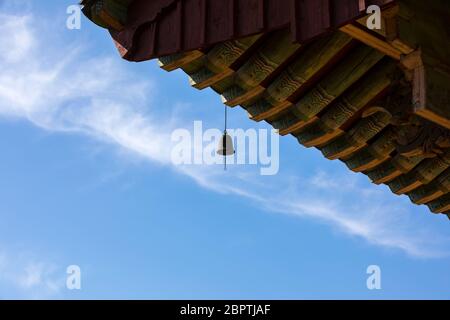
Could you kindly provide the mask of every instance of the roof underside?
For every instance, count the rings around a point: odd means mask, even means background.
[[[293,42],[292,28],[288,27],[265,31],[245,37],[219,42],[206,48],[164,56],[159,59],[161,67],[168,71],[180,68],[187,74],[191,85],[198,89],[211,88],[221,96],[223,103],[231,107],[240,106],[248,112],[250,119],[257,121],[266,121],[279,131],[280,135],[292,135],[301,145],[318,148],[327,159],[342,161],[351,171],[364,173],[376,184],[386,184],[395,194],[408,196],[414,204],[427,205],[432,212],[450,215],[450,130],[424,118],[408,112],[414,89],[408,76],[398,64],[402,55],[411,53],[412,49],[399,46],[379,49],[374,43],[383,46],[386,34],[369,33],[371,45],[367,45],[367,33],[362,33],[360,23],[354,22],[332,32],[328,32],[307,42]]]
[[[303,47],[292,43],[288,31],[284,30],[223,43],[204,53],[194,52],[160,59],[161,67],[171,71],[178,65],[189,77],[191,85],[198,89],[211,88],[221,96],[224,103],[231,107],[239,105],[247,111],[250,118],[256,121],[267,121],[283,135],[292,135],[304,146],[318,148],[327,159],[343,161],[351,171],[365,173],[375,184],[387,184],[394,194],[408,196],[415,204],[426,204],[433,213],[447,213],[450,209],[450,149],[439,150],[439,154],[422,152],[422,144],[417,151],[415,146],[399,146],[398,134],[402,123],[398,124],[398,111],[402,97],[398,95],[398,91],[412,90],[403,83],[403,74],[393,59],[357,41],[340,31],[315,41]],[[426,120],[419,120],[418,126],[427,126]]]

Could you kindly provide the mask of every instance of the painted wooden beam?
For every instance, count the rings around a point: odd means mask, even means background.
[[[261,38],[262,34],[252,36],[237,40],[229,41],[214,46],[207,54],[201,67],[190,74],[190,83],[194,88],[201,89],[214,85],[225,78],[231,76],[235,71],[230,67],[255,46]]]
[[[243,103],[255,97],[264,91],[263,82],[265,80],[293,55],[299,50],[300,45],[293,43],[290,34],[286,30],[282,30],[273,34],[267,39],[256,53],[235,73],[233,85],[226,89],[222,94],[222,101],[227,105],[232,107]]]
[[[378,184],[387,183],[402,175],[402,174],[406,174],[418,165],[424,158],[420,156],[412,157],[406,157],[402,155],[398,154],[393,156],[391,160],[382,164],[374,169],[364,172],[372,181],[373,183]]]
[[[199,50],[195,50],[190,52],[177,54],[161,57],[157,60],[160,67],[166,71],[170,72],[183,67],[200,58],[204,56],[203,52]]]
[[[343,161],[346,164],[348,168],[354,172],[362,172],[373,168],[389,160],[391,156],[387,155],[383,156],[375,155],[371,152],[372,150],[371,146],[367,146],[369,147],[365,148]]]
[[[292,64],[289,65],[284,72],[273,81],[261,97],[255,102],[245,107],[248,112],[251,119],[256,121],[260,121],[268,118],[292,106],[292,102],[288,101],[290,97],[303,88],[319,74],[321,74],[333,61],[337,57],[349,48],[352,38],[343,33],[337,32],[330,36],[319,39],[307,47]]]
[[[426,65],[422,62],[413,70],[413,100],[414,112],[420,116],[426,119],[444,127],[450,130],[450,73],[445,69],[438,66]]]
[[[329,141],[343,133],[342,126],[357,113],[375,99],[391,85],[392,81],[392,75],[396,67],[394,63],[388,62],[370,72],[364,76],[361,80],[357,82],[354,88],[345,94],[336,102],[327,108],[318,121],[311,125],[302,129],[295,134],[300,143],[308,147],[321,145]],[[384,126],[388,124],[388,116],[386,119]]]
[[[345,33],[367,45],[381,52],[386,55],[395,59],[399,61],[403,53],[397,48],[396,48],[387,42],[371,34],[362,28],[353,24],[349,24],[344,26],[339,29]]]
[[[368,147],[364,148],[347,158],[342,159],[349,169],[355,172],[361,172],[373,169],[391,158],[391,154],[395,149],[395,131],[392,127],[388,127],[380,133],[372,143]]]
[[[435,0],[430,3],[428,1],[402,0],[400,4],[400,9],[398,15],[398,28],[399,38],[411,47],[419,49],[409,56],[402,59],[402,63],[413,72],[413,80],[414,88],[413,97],[415,112],[422,117],[450,130],[450,45],[450,37],[448,30],[450,8],[448,0]]]
[[[420,187],[412,192],[408,193],[408,196],[414,204],[425,204],[429,202],[433,201],[446,194],[450,192],[450,168],[448,168],[443,172],[438,177],[428,184]]]
[[[395,55],[393,58],[397,59],[399,52],[401,57],[402,53],[406,55],[412,53],[415,49],[406,44],[399,38],[398,23],[398,16],[400,9],[400,4],[396,4],[387,7],[382,10],[381,25],[381,29],[370,30],[366,28],[369,15],[363,17],[357,20],[358,24],[354,26],[359,28],[361,30],[354,30],[351,24],[343,27],[348,29],[347,32],[353,34],[355,38],[375,48],[383,48],[380,50],[387,50]]]
[[[433,201],[428,203],[427,205],[432,212],[435,213],[443,213],[449,211],[450,211],[450,193],[448,193],[443,196]]]
[[[292,123],[282,121],[274,122],[275,129],[279,129],[280,135],[286,135],[302,128],[313,118],[342,94],[346,90],[364,76],[367,71],[368,71],[383,58],[383,54],[365,46],[360,46],[353,51],[341,62],[311,90],[305,95],[293,106],[289,110],[298,118]]]
[[[447,169],[450,165],[450,148],[444,154],[431,159],[428,159],[422,162],[413,170],[408,173],[397,178],[388,183],[389,188],[390,187],[391,191],[397,194],[402,194],[407,193],[421,186],[429,183]]]
[[[368,141],[383,130],[389,123],[390,117],[388,114],[381,112],[377,112],[377,113],[361,119],[347,132],[339,138],[332,141],[319,148],[325,157],[331,160],[350,156],[353,153],[368,145]]]

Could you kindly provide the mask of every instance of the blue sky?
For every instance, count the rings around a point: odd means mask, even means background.
[[[257,165],[232,166],[225,173],[220,165],[174,166],[169,157],[171,132],[177,128],[192,129],[194,120],[202,120],[204,128],[221,128],[223,107],[218,96],[210,90],[198,91],[189,86],[186,75],[179,71],[170,73],[160,70],[155,61],[136,64],[121,60],[107,33],[83,18],[81,30],[67,30],[66,9],[73,1],[0,0],[0,250],[0,298],[46,298],[69,299],[122,298],[151,299],[232,298],[291,299],[450,298],[450,235],[448,218],[430,214],[426,207],[413,206],[406,197],[393,196],[386,186],[373,186],[364,175],[351,173],[341,162],[325,160],[317,150],[304,148],[292,137],[280,138],[280,170],[276,176],[261,176]],[[251,122],[243,110],[236,108],[228,113],[231,128],[269,128],[267,124]],[[65,287],[66,266],[79,265],[82,271],[82,290],[69,290]],[[374,263],[382,269],[382,290],[366,289],[366,268]]]

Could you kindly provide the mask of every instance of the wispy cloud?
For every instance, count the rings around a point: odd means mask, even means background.
[[[187,166],[171,166],[170,155],[170,133],[181,120],[158,118],[158,113],[151,109],[153,103],[150,98],[153,94],[156,86],[149,77],[143,78],[131,73],[120,64],[117,57],[93,56],[84,54],[82,45],[62,43],[55,44],[47,43],[44,51],[41,47],[42,40],[38,35],[43,33],[32,16],[17,16],[2,14],[0,18],[0,33],[11,35],[13,41],[8,42],[8,50],[0,43],[0,117],[25,119],[46,130],[57,132],[71,132],[84,134],[122,148],[156,163],[171,167],[174,171],[192,178],[197,184],[212,191],[240,196],[269,211],[318,220],[330,225],[346,234],[362,238],[372,244],[401,250],[413,256],[426,257],[447,255],[447,248],[441,245],[449,241],[419,225],[408,222],[406,207],[392,202],[386,193],[362,187],[353,175],[343,179],[321,170],[313,177],[260,177],[257,173],[251,174],[240,168],[224,174],[217,167]],[[32,283],[38,278],[31,276],[23,283]]]
[[[310,177],[290,179],[286,176],[280,176],[269,184],[259,183],[266,178],[254,175],[252,181],[245,181],[233,174],[227,177],[197,168],[189,168],[183,172],[194,179],[198,184],[214,191],[229,194],[234,194],[252,201],[258,207],[270,211],[313,220],[330,225],[334,229],[347,235],[364,239],[370,244],[393,249],[399,249],[411,256],[423,258],[434,258],[448,256],[449,252],[447,244],[449,238],[411,220],[410,205],[401,203],[387,191],[376,190],[374,186],[366,187],[355,177],[343,177],[321,171]],[[320,180],[331,182],[316,184]]]
[[[37,258],[32,255],[26,254],[20,254],[8,252],[0,250],[0,281],[1,287],[0,294],[0,298],[37,299],[57,298],[60,296],[65,284],[65,273],[63,268],[58,268],[55,264],[45,261],[41,258]],[[5,294],[8,296],[1,297]]]

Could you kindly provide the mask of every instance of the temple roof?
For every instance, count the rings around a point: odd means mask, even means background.
[[[191,16],[196,4],[201,9],[206,0],[159,0],[150,5],[145,1],[107,0],[101,1],[83,1],[88,15],[100,25],[108,27],[123,57],[135,62],[158,57],[160,66],[167,71],[181,69],[186,73],[192,86],[197,89],[211,88],[220,95],[223,103],[230,107],[240,106],[246,110],[252,120],[269,122],[282,136],[291,135],[302,145],[319,149],[325,158],[342,161],[351,171],[364,173],[376,184],[386,184],[394,194],[408,196],[414,204],[427,205],[432,213],[450,214],[450,100],[448,87],[450,80],[448,46],[437,47],[435,37],[450,40],[441,28],[445,18],[434,17],[429,28],[437,33],[432,36],[419,27],[411,27],[411,14],[428,23],[428,12],[450,13],[450,7],[445,1],[433,0],[434,7],[419,5],[414,1],[340,1],[342,6],[336,6],[336,1],[299,1],[245,0],[254,7],[241,6],[244,0],[210,0],[205,12],[199,11],[203,21]],[[382,30],[373,31],[366,29],[366,17],[362,11],[370,2],[383,5]],[[94,6],[101,2],[106,13]],[[119,8],[118,14],[108,8]],[[223,20],[216,17],[221,12]]]

